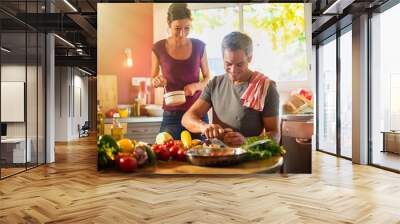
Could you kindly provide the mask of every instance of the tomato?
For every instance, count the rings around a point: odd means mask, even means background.
[[[123,156],[118,158],[117,164],[120,170],[124,172],[132,172],[136,170],[137,168],[137,162],[135,158],[130,156]]]
[[[171,157],[175,159],[177,158],[177,154],[180,149],[178,146],[175,145],[173,146],[169,149],[170,155]]]
[[[164,145],[160,145],[159,147],[159,151],[164,151],[162,150],[167,151],[168,151],[167,147]]]
[[[111,109],[109,110],[105,113],[105,114],[107,118],[113,118],[114,113],[118,113],[119,112],[115,109]]]
[[[164,144],[168,150],[169,149],[173,146],[174,146],[174,140],[172,139],[168,141]]]
[[[183,161],[187,161],[186,160],[185,150],[183,149],[179,149],[177,153],[177,158],[176,156],[177,160]]]
[[[166,146],[165,145],[155,144],[153,146],[152,144],[152,149],[156,154],[160,152],[161,150],[165,150],[166,148]]]
[[[174,144],[179,147],[182,148],[183,147],[183,143],[179,140],[174,140]]]
[[[300,95],[304,97],[309,100],[312,100],[312,93],[309,91],[304,89],[300,89],[299,94]]]
[[[153,144],[151,147],[151,149],[155,152],[157,152],[159,147],[159,145],[157,144]]]
[[[165,148],[161,150],[157,153],[157,159],[161,160],[168,161],[170,157],[170,152],[166,149]]]

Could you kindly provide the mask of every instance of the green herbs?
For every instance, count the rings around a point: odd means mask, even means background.
[[[254,136],[246,139],[246,141],[241,147],[246,150],[248,153],[247,159],[267,159],[273,156],[277,155],[281,155],[285,154],[285,150],[283,146],[280,146],[277,144],[267,136]]]
[[[115,156],[120,150],[116,142],[110,135],[99,136],[97,143],[97,150],[98,158],[97,156],[98,166],[98,170],[106,168],[111,167],[114,165]]]

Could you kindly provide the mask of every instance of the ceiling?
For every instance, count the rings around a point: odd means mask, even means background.
[[[330,36],[335,33],[339,30],[351,24],[353,18],[367,12],[372,12],[384,4],[391,0],[313,0],[312,3],[313,3],[312,30],[313,44],[316,44]]]
[[[142,2],[150,2],[148,1],[87,0],[47,0],[47,6],[45,0],[33,0],[29,1],[15,0],[0,0],[0,18],[2,34],[2,46],[6,46],[13,49],[13,54],[18,55],[18,52],[25,55],[25,37],[24,39],[25,27],[28,31],[51,32],[56,33],[59,37],[55,38],[55,43],[56,65],[63,66],[78,66],[96,73],[97,41],[97,3]],[[312,35],[314,44],[325,38],[335,32],[338,25],[345,26],[351,23],[351,18],[361,13],[375,8],[388,1],[386,0],[307,0],[303,1],[291,0],[283,1],[279,0],[267,1],[270,2],[307,2],[312,3]],[[28,54],[35,51],[37,45],[34,35],[28,35]],[[62,40],[67,40],[69,44]],[[228,2],[219,0],[219,2]],[[39,44],[40,48],[44,46]],[[340,19],[341,23],[337,23]]]
[[[36,57],[37,46],[40,50],[44,48],[44,44],[36,42],[36,32],[52,32],[56,34],[55,41],[55,60],[56,66],[77,66],[96,75],[97,39],[97,35],[96,31],[97,23],[97,1],[93,0],[68,0],[69,6],[64,0],[52,0],[42,1],[33,0],[29,1],[13,0],[0,0],[0,18],[2,34],[1,39],[2,45],[13,50],[1,59],[12,62],[24,59],[26,54],[28,59]],[[28,34],[25,41],[25,31],[26,27]]]

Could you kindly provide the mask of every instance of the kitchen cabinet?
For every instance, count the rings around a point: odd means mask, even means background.
[[[286,148],[286,153],[284,157],[284,164],[283,169],[284,173],[311,173],[312,155],[311,139],[313,134],[313,124],[312,115],[308,117],[306,116],[288,116],[283,118],[281,124],[281,132],[282,144]]]
[[[124,130],[124,137],[135,140],[139,141],[143,141],[149,143],[154,143],[156,136],[159,132],[162,120],[162,117],[148,117],[142,116],[144,117],[137,117],[123,118],[119,120]],[[105,119],[105,134],[110,134],[112,125],[112,119]]]
[[[159,132],[161,124],[161,122],[147,122],[145,123],[128,123],[127,130],[127,131],[124,136],[127,138],[134,139],[138,141],[143,141],[149,143],[154,143],[157,135]]]
[[[382,132],[383,136],[383,148],[382,152],[390,152],[400,154],[400,132],[396,131],[388,131],[386,132]]]
[[[110,109],[115,108],[117,108],[118,102],[118,80],[116,75],[98,75],[97,78],[97,100],[98,100],[100,105],[101,105],[102,112],[104,113]]]

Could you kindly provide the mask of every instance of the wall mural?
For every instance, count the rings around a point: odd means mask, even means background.
[[[288,121],[283,121],[283,127],[304,131],[283,136],[280,130],[280,107],[278,85],[283,82],[302,82],[306,80],[308,70],[304,4],[279,4],[273,3],[252,4],[212,3],[206,4],[184,3],[162,4],[116,4],[98,3],[98,36],[100,41],[98,48],[98,86],[100,91],[98,101],[98,133],[97,152],[98,170],[130,172],[141,174],[244,174],[285,172],[311,173],[311,145],[312,123],[307,123],[301,128],[291,127]],[[296,147],[301,134],[301,147],[307,148],[302,158],[289,156],[290,148]],[[298,99],[303,99],[311,102],[311,96],[305,90]],[[140,30],[141,21],[153,21]],[[162,105],[154,104],[152,97],[161,99]],[[104,95],[114,95],[110,103]],[[161,91],[161,95],[154,94],[152,88]],[[112,12],[119,12],[114,18]],[[131,53],[127,57],[126,48]],[[283,168],[284,156],[286,163]],[[128,100],[127,94],[132,95]]]

